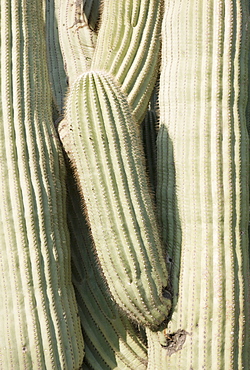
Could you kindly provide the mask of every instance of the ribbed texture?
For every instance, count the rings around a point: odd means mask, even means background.
[[[155,214],[147,180],[143,155],[142,143],[125,98],[110,76],[104,73],[92,71],[79,77],[72,88],[67,101],[67,128],[69,135],[61,138],[68,152],[85,201],[93,238],[100,262],[102,268],[110,290],[119,306],[132,318],[141,323],[152,326],[156,326],[162,322],[168,314],[170,300],[163,298],[162,291],[168,284],[168,278],[162,245],[158,231]]]
[[[163,332],[153,332],[148,328],[146,328],[147,337],[148,349],[148,361],[147,370],[157,370],[168,369],[170,365],[167,365],[167,358],[166,360],[167,353],[166,349],[161,346],[167,343],[166,342]],[[173,367],[169,369],[176,369]],[[185,368],[189,370],[189,367]],[[178,368],[177,365],[176,368]]]
[[[56,17],[58,24],[59,37],[61,49],[64,61],[64,65],[68,78],[68,82],[70,86],[80,74],[84,73],[90,67],[95,47],[97,35],[95,31],[95,26],[96,26],[99,14],[99,6],[100,0],[90,0],[86,1],[80,0],[54,0],[57,11],[56,12]]]
[[[45,22],[46,29],[46,44],[48,65],[49,77],[50,78],[53,97],[53,99],[59,114],[63,114],[63,110],[65,94],[67,90],[68,84],[68,78],[65,71],[65,65],[63,60],[59,38],[58,21],[59,23],[59,7],[61,0],[46,0],[46,7],[45,11],[46,23]]]
[[[52,101],[46,66],[46,54],[44,36],[44,24],[42,8],[42,1],[5,0],[1,4],[1,85],[2,111],[0,137],[0,235],[1,239],[0,262],[0,369],[79,369],[83,359],[83,342],[71,278],[68,229],[66,223],[65,171],[60,148],[53,128],[51,106]]]
[[[79,308],[79,312],[82,324],[85,344],[85,353],[83,369],[90,367],[94,369],[113,369],[117,368],[122,369],[138,369],[145,370],[147,366],[147,350],[145,345],[139,337],[137,331],[124,314],[120,312],[108,293],[106,285],[102,276],[97,262],[97,258],[93,249],[93,243],[83,215],[81,200],[73,180],[72,174],[68,174],[68,192],[69,196],[68,217],[71,238],[72,270],[72,280],[75,288],[77,301]]]
[[[106,0],[103,4],[103,10],[100,29],[98,33],[97,43],[91,68],[97,70],[104,70],[113,75],[127,97],[135,118],[139,123],[143,118],[147,108],[148,102],[156,81],[159,64],[160,36],[160,28],[162,17],[162,0],[126,0],[122,1]]]
[[[166,333],[173,334],[180,328],[188,332],[183,349],[167,357],[163,369],[248,369],[250,349],[249,292],[248,226],[249,216],[249,140],[246,123],[246,105],[248,97],[247,75],[248,69],[249,10],[247,1],[219,1],[167,1],[163,29],[162,69],[160,87],[160,129],[158,139],[158,189],[157,193],[159,214],[164,232],[164,240],[173,261],[171,275],[174,293],[174,311]]]

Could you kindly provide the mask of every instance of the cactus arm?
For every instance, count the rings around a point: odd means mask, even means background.
[[[74,285],[79,309],[79,313],[83,329],[85,348],[84,366],[89,365],[93,368],[108,369],[120,368],[125,369],[146,369],[147,353],[146,346],[138,336],[137,332],[133,326],[125,316],[119,311],[109,295],[107,289],[103,276],[101,275],[96,256],[93,249],[93,242],[83,214],[80,195],[77,190],[72,173],[68,171],[68,179],[67,183],[68,193],[68,222],[71,236],[72,274],[72,281]]]
[[[69,245],[69,236],[66,222],[65,171],[61,150],[53,127],[51,107],[52,101],[46,64],[46,53],[43,35],[44,27],[42,1],[5,0],[1,5],[1,85],[2,111],[0,137],[0,186],[1,190],[0,211],[1,244],[0,259],[1,277],[4,284],[0,283],[0,322],[0,362],[3,369],[44,368],[56,369],[61,368],[76,369],[80,367],[83,357],[83,342],[74,293],[71,281]]]
[[[109,0],[104,2],[103,7],[102,19],[94,55],[91,68],[97,70],[104,70],[113,75],[127,97],[136,121],[141,122],[146,112],[149,99],[155,84],[157,76],[159,63],[161,13],[162,3],[160,0],[135,0],[117,1]]]
[[[157,226],[153,205],[148,186],[143,159],[142,143],[125,98],[110,76],[104,73],[91,71],[79,77],[72,88],[67,101],[67,107],[68,137],[64,138],[60,135],[73,166],[85,201],[94,242],[102,268],[112,294],[119,306],[123,308],[133,319],[147,325],[156,326],[160,324],[168,314],[170,300],[163,298],[162,289],[168,285],[168,277],[163,250]]]
[[[178,245],[171,245],[169,252],[177,251],[180,259],[180,276],[173,273],[174,295],[174,306],[172,318],[166,330],[167,334],[171,335],[182,329],[188,333],[182,349],[165,357],[165,368],[175,368],[177,363],[179,369],[195,368],[224,369],[249,368],[250,343],[249,338],[249,269],[248,246],[249,168],[249,140],[246,124],[246,109],[248,86],[246,79],[248,65],[249,35],[249,11],[247,1],[167,1],[163,24],[162,72],[160,86],[160,113],[161,117],[158,140],[158,206],[165,230],[169,229],[167,214],[173,213],[177,220],[179,216],[182,235]],[[174,181],[160,181],[163,172],[168,173],[169,170],[175,173]],[[168,188],[173,186],[177,202],[170,203]],[[173,163],[168,163],[167,151],[172,146]],[[169,247],[172,242],[166,231],[164,239]],[[163,209],[167,203],[169,210]]]

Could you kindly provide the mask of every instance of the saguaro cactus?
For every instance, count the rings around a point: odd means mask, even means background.
[[[0,2],[1,32],[0,188],[2,193],[0,203],[0,368],[7,369],[142,369],[250,369],[249,170],[249,18],[249,2],[244,0],[4,0]],[[157,141],[157,167],[154,159],[155,133],[154,126],[155,112],[150,112],[141,126],[159,72],[160,77],[159,100],[159,123]],[[142,144],[143,126],[148,172]],[[156,201],[149,184],[148,173],[156,193]],[[162,65],[159,71],[161,40],[162,44]],[[60,143],[52,121],[60,135]],[[65,164],[69,159],[71,168]]]
[[[159,55],[159,39],[158,34],[161,17],[161,2],[157,0],[151,1],[146,0],[131,2],[124,1],[118,2],[108,1],[104,4],[101,25],[90,71],[80,76],[72,85],[66,106],[66,119],[60,125],[59,131],[61,139],[67,151],[77,177],[85,203],[98,257],[110,290],[117,303],[133,319],[141,323],[156,327],[167,317],[170,305],[170,296],[163,297],[168,284],[165,256],[157,224],[143,161],[143,152],[137,125],[144,113],[154,84],[150,85],[143,80],[148,79],[156,80]],[[131,46],[130,38],[135,41]],[[149,16],[145,18],[146,11]],[[132,109],[131,113],[129,103]]]
[[[72,281],[74,285],[83,329],[85,352],[83,368],[90,368],[106,370],[117,368],[135,370],[145,370],[147,367],[147,347],[145,343],[145,334],[140,332],[118,308],[107,290],[106,283],[100,271],[100,267],[93,248],[93,243],[82,209],[82,200],[74,180],[73,176],[68,176],[68,186],[67,186],[69,197],[68,212],[68,216],[71,239],[72,265]]]
[[[134,0],[118,1],[108,0],[104,2],[101,26],[99,31],[91,68],[95,70],[103,70],[112,75],[126,96],[134,117],[137,122],[141,122],[146,112],[148,103],[158,74],[160,42],[160,29],[162,17],[162,0]]]
[[[157,347],[158,334],[154,334],[152,354],[160,357],[165,352],[163,361],[166,369],[238,369],[249,368],[250,340],[250,295],[248,236],[249,204],[249,139],[246,120],[246,106],[248,99],[249,11],[248,1],[166,1],[162,35],[163,39],[162,62],[160,89],[160,123],[158,139],[158,176],[157,205],[166,244],[173,263],[171,278],[174,294],[172,318],[166,330],[165,348]],[[154,360],[149,367],[154,370]],[[156,347],[162,352],[157,354]]]
[[[139,323],[156,327],[167,317],[171,304],[169,299],[164,297],[164,291],[168,284],[168,277],[162,244],[157,226],[155,214],[144,167],[142,146],[138,130],[129,109],[126,98],[108,73],[90,71],[79,77],[72,86],[67,102],[66,125],[66,136],[62,132],[61,137],[70,158],[85,201],[92,233],[100,262],[102,268],[110,290],[116,301],[132,319],[137,320]]]
[[[83,361],[83,341],[71,277],[68,228],[66,222],[66,206],[65,171],[62,153],[52,120],[52,102],[46,63],[46,52],[44,40],[44,25],[41,1],[6,0],[1,3],[1,88],[2,106],[0,140],[0,233],[1,237],[0,258],[0,369],[78,369]]]

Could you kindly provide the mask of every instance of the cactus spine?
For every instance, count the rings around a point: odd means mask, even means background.
[[[127,103],[126,99],[111,77],[107,73],[91,71],[80,76],[72,87],[67,102],[67,111],[66,116],[68,135],[61,136],[75,171],[85,201],[92,233],[100,263],[112,295],[120,307],[133,319],[142,324],[156,327],[167,317],[170,306],[170,300],[163,297],[163,289],[167,287],[168,277],[163,249],[158,230],[153,205],[148,186],[143,158],[143,151],[140,137]]]
[[[247,1],[208,1],[166,1],[162,35],[163,39],[162,66],[160,89],[160,125],[158,139],[158,208],[168,252],[174,261],[171,275],[174,293],[172,318],[166,330],[165,349],[158,349],[165,352],[165,369],[238,369],[249,368],[250,339],[249,334],[250,319],[249,314],[250,290],[248,247],[249,193],[249,137],[247,131],[246,118],[249,35],[249,10]],[[187,332],[182,348],[169,354],[169,347],[174,343],[169,340],[180,329]],[[162,356],[155,351],[155,356]]]
[[[48,78],[44,37],[44,26],[42,1],[5,0],[1,4],[1,88],[2,108],[0,138],[0,186],[1,190],[0,211],[1,248],[0,253],[0,274],[1,278],[0,291],[0,365],[2,369],[79,369],[83,359],[83,341],[71,277],[69,245],[69,236],[66,222],[65,171],[61,150],[53,127],[51,105],[52,101]]]

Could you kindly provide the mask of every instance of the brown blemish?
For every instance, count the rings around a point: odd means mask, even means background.
[[[178,332],[168,334],[164,334],[166,339],[166,344],[161,344],[162,347],[166,349],[168,357],[169,356],[182,349],[186,339],[186,337],[188,334],[185,330],[181,329],[180,329],[176,331]]]

